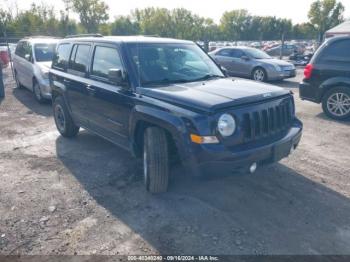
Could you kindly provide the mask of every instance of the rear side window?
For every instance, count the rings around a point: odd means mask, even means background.
[[[68,44],[62,44],[58,45],[56,53],[53,59],[53,68],[64,70],[67,68],[70,54],[71,49],[71,45],[67,43]]]
[[[122,65],[121,61],[120,56],[117,49],[115,48],[110,47],[96,46],[94,54],[94,58],[92,66],[92,75],[108,79],[108,71],[111,69],[122,69]]]
[[[222,50],[221,50],[216,54],[220,56],[231,57],[231,50],[229,49],[224,49]]]
[[[76,71],[80,73],[86,74],[87,72],[89,62],[90,50],[90,45],[82,44],[78,44],[73,47],[73,49],[69,64],[69,69]]]
[[[324,49],[324,50],[321,55],[320,60],[321,61],[325,61],[333,62],[331,61],[338,62],[350,62],[350,51],[349,53],[350,47],[350,40],[340,40],[338,41],[333,43]]]

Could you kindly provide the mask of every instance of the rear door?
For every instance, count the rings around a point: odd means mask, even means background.
[[[324,48],[320,54],[316,59],[312,76],[312,82],[316,84],[315,88],[316,88],[329,78],[339,77],[343,77],[350,78],[350,39],[342,39],[332,43]],[[317,90],[312,90],[313,94]]]
[[[233,49],[225,48],[227,49],[222,49],[217,52],[214,57],[215,61],[219,64],[224,67],[229,71],[230,75],[234,75],[235,73],[233,69],[235,67],[233,67],[231,51]]]
[[[232,49],[231,52],[232,67],[231,67],[233,71],[234,72],[239,76],[247,76],[249,61],[247,60],[242,59],[242,56],[245,56],[245,54],[242,50],[238,49]]]
[[[86,127],[89,125],[89,117],[88,98],[90,94],[88,74],[90,62],[90,58],[92,46],[91,43],[87,43],[82,43],[74,44],[72,50],[70,58],[68,65],[67,74],[63,81],[66,88],[67,92],[66,92],[73,118],[77,120],[80,124]]]
[[[32,61],[31,50],[31,45],[26,41],[22,41],[18,43],[15,53],[14,63],[14,67],[17,75],[17,77],[21,84],[28,88],[32,88],[32,73],[29,68],[32,68],[32,63],[29,61]],[[26,56],[27,55],[29,59],[27,61]]]
[[[125,68],[123,64],[119,50],[117,45],[99,43],[94,46],[93,56],[90,73],[90,88],[91,90],[89,102],[91,126],[90,126],[93,130],[123,147],[128,148],[128,117],[132,108],[134,95],[131,90],[116,85],[108,80],[108,71],[111,69],[120,69],[125,73]]]

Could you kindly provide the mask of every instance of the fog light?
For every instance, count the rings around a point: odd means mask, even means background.
[[[252,174],[256,171],[257,167],[257,163],[256,162],[252,164],[249,169],[250,173]]]

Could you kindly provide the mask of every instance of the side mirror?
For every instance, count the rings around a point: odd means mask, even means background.
[[[228,71],[225,67],[221,66],[220,67],[220,68],[223,73],[225,77],[229,77]]]
[[[24,58],[28,61],[31,62],[32,62],[31,55],[30,54],[26,54]]]
[[[248,56],[244,55],[240,58],[245,61],[249,61],[250,59]]]
[[[110,69],[108,72],[108,80],[112,83],[116,85],[121,86],[124,82],[124,75],[121,69]]]

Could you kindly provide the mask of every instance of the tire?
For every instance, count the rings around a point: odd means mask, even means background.
[[[335,87],[326,92],[322,100],[322,107],[325,114],[329,117],[336,120],[345,120],[350,118],[350,88],[344,87]]]
[[[37,81],[34,80],[33,83],[33,92],[36,100],[40,103],[44,103],[45,101],[45,99],[43,98],[40,86]]]
[[[259,82],[266,82],[267,80],[267,75],[266,70],[261,67],[258,67],[254,69],[252,73],[252,79]]]
[[[53,105],[53,112],[56,126],[61,135],[68,138],[74,137],[78,134],[79,130],[80,127],[79,127],[74,123],[72,118],[62,97],[58,97],[54,100]]]
[[[23,89],[23,86],[18,79],[17,73],[15,70],[14,74],[14,78],[16,79],[14,79],[16,84],[16,88]]]
[[[156,127],[150,127],[145,130],[144,136],[143,159],[143,165],[144,181],[146,188],[146,190],[152,193],[161,193],[166,192],[168,188],[169,178],[169,154],[168,143],[165,131],[163,129]]]

